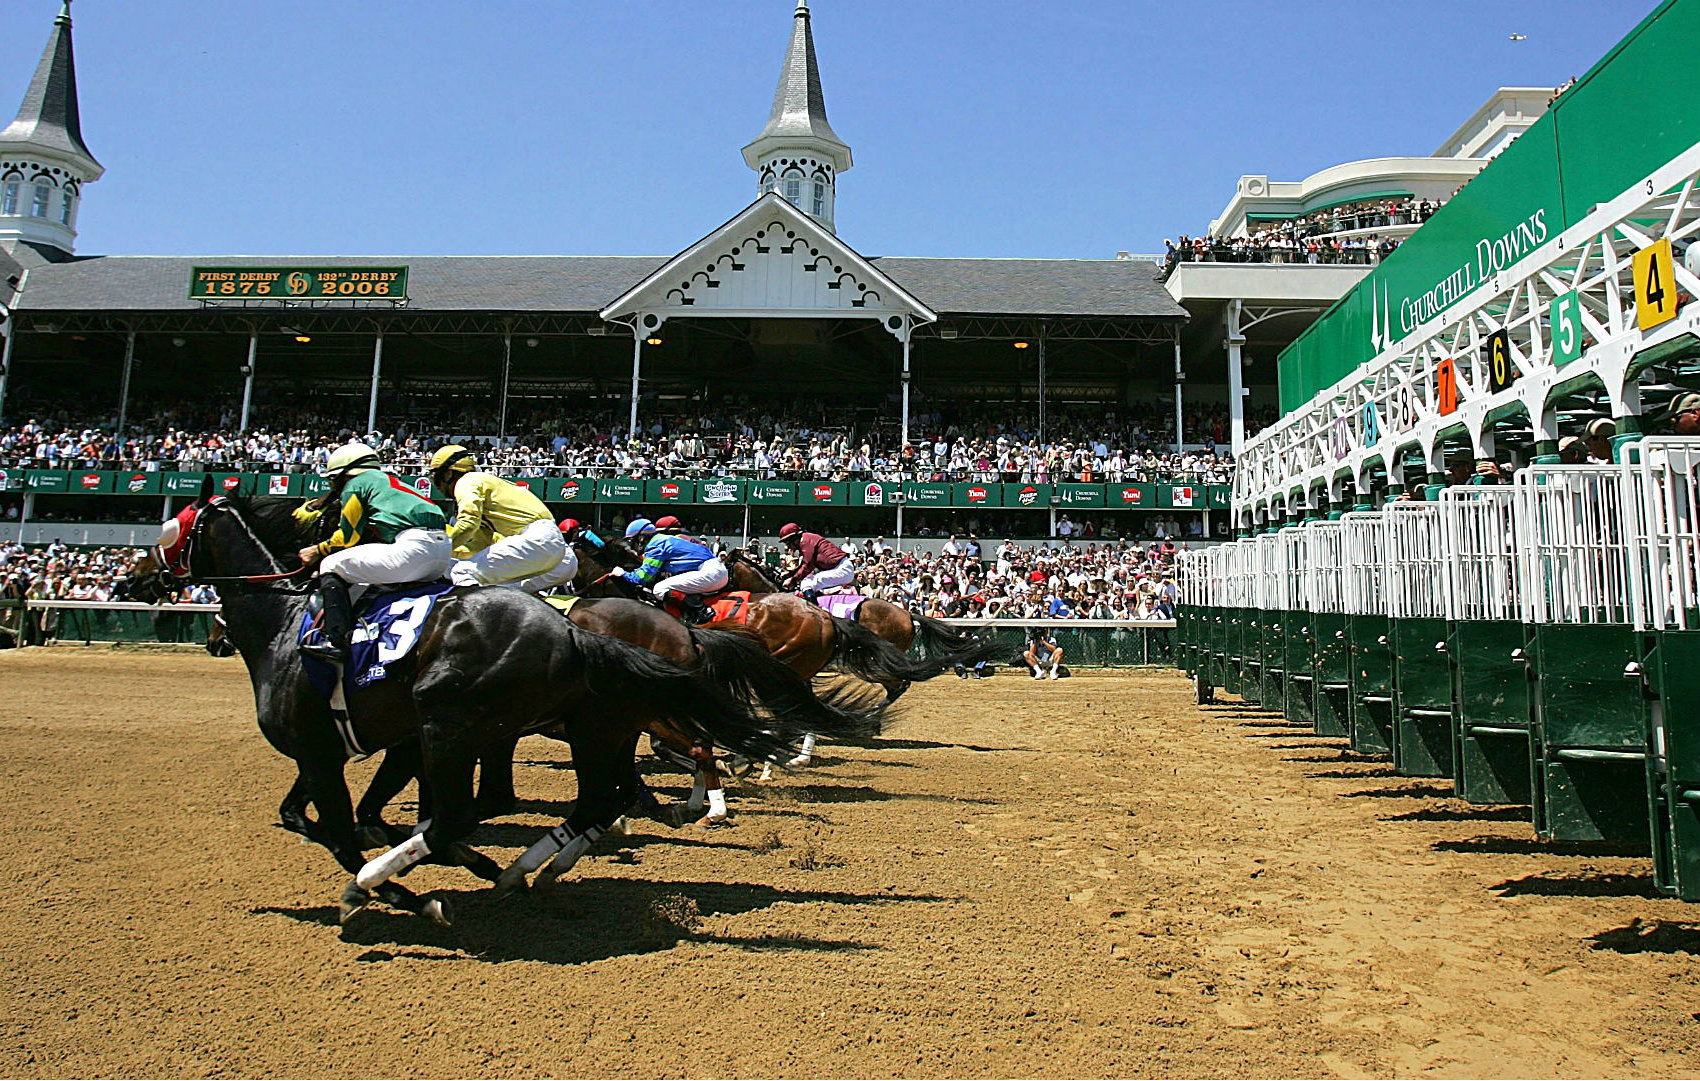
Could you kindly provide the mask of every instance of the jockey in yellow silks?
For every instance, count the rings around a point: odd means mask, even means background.
[[[452,443],[437,450],[428,463],[433,486],[454,498],[458,509],[447,531],[458,557],[449,574],[451,581],[458,586],[491,585],[542,593],[572,580],[578,570],[577,558],[553,520],[548,508],[528,487],[478,470],[471,450]]]

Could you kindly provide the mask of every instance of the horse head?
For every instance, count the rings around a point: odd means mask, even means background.
[[[296,560],[288,544],[310,531],[318,531],[320,514],[300,515],[294,500],[274,499],[251,500],[215,495],[213,478],[208,474],[196,499],[163,525],[159,539],[138,558],[125,585],[128,595],[148,603],[158,603],[172,592],[192,582],[247,575],[284,573]]]

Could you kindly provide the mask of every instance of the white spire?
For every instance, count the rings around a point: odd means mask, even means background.
[[[761,193],[775,191],[831,229],[833,225],[836,174],[853,166],[850,147],[838,138],[828,121],[811,31],[811,16],[806,0],[798,0],[790,39],[768,121],[757,138],[743,148],[744,161],[758,173]]]

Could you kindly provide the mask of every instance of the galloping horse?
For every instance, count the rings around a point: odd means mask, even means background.
[[[388,665],[388,677],[347,694],[347,727],[340,728],[327,700],[310,685],[294,642],[307,600],[293,580],[303,573],[282,564],[307,539],[293,500],[213,498],[210,474],[199,498],[178,516],[173,541],[140,557],[130,584],[132,595],[155,601],[186,581],[220,585],[229,638],[249,668],[261,732],[276,749],[295,760],[319,819],[306,827],[355,878],[342,891],[344,921],[376,897],[444,923],[449,917],[439,901],[425,902],[391,878],[433,854],[470,866],[504,886],[516,885],[553,856],[562,872],[632,803],[638,716],[666,716],[698,736],[771,761],[788,753],[795,734],[824,723],[852,740],[878,733],[878,711],[841,691],[818,701],[804,681],[775,664],[763,678],[783,671],[789,690],[755,686],[750,675],[764,652],[742,636],[700,632],[705,661],[687,670],[635,645],[576,629],[547,605],[509,589],[456,589],[442,596],[418,626],[415,649]],[[458,844],[474,827],[472,775],[478,755],[530,731],[564,724],[580,786],[576,812],[497,876],[490,860]],[[417,740],[422,754],[420,828],[412,837],[367,863],[360,850],[343,771],[351,739],[369,751]]]

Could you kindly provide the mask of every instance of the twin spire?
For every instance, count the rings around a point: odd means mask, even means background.
[[[69,160],[88,181],[96,178],[104,171],[82,140],[71,31],[70,2],[66,0],[54,23],[51,35],[15,119],[0,132],[0,150],[33,148],[53,152]]]
[[[775,192],[832,229],[836,174],[852,167],[851,148],[836,135],[828,120],[812,35],[807,0],[798,0],[793,25],[768,121],[756,138],[742,149],[744,161],[758,173],[760,193]]]

